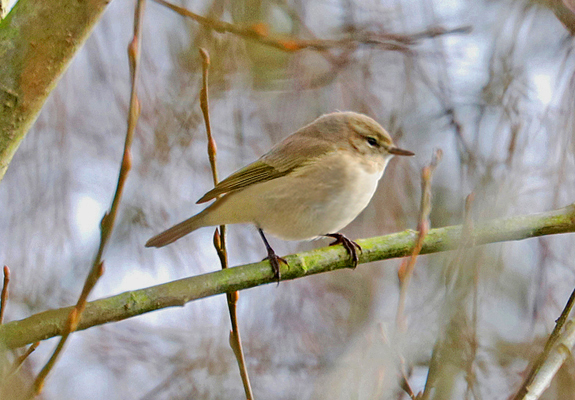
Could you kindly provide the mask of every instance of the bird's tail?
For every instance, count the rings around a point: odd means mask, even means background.
[[[203,224],[204,217],[204,213],[202,212],[182,222],[153,237],[146,242],[145,247],[162,247],[171,243],[177,240],[191,232],[206,225]]]

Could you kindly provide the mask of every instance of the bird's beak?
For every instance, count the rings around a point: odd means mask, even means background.
[[[394,155],[405,156],[412,156],[416,155],[412,152],[407,150],[405,150],[395,147],[390,147],[389,149],[388,147],[388,152]]]

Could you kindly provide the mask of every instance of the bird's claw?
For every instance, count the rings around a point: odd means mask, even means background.
[[[331,246],[337,245],[341,243],[348,253],[352,261],[353,266],[354,270],[358,265],[359,261],[359,256],[358,251],[360,254],[362,250],[360,245],[341,234],[337,233],[331,234],[324,235],[336,239],[334,242],[330,243],[330,247]]]
[[[261,261],[267,260],[271,263],[272,269],[274,273],[274,278],[277,280],[278,286],[281,278],[280,263],[284,263],[287,267],[288,265],[287,261],[283,258],[278,256],[270,245],[266,238],[262,229],[258,227],[258,231],[264,242],[268,255],[268,256]]]
[[[272,251],[273,252],[269,252],[267,257],[266,257],[261,261],[267,260],[270,262],[272,269],[274,273],[274,278],[277,280],[278,286],[281,279],[280,264],[281,263],[285,264],[286,266],[288,265],[287,261],[283,258],[277,255]]]

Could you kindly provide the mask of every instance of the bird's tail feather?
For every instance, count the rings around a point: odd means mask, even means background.
[[[162,247],[171,243],[177,240],[191,232],[206,225],[202,223],[204,213],[202,212],[176,225],[153,237],[146,242],[145,247]]]

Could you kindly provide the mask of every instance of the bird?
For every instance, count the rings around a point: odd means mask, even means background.
[[[413,152],[396,147],[389,134],[378,122],[366,115],[350,111],[327,113],[284,139],[256,161],[235,172],[219,183],[198,200],[197,205],[216,200],[202,211],[153,237],[146,242],[145,247],[163,247],[202,227],[232,224],[253,224],[257,229],[267,250],[267,256],[277,282],[281,280],[280,263],[287,264],[286,260],[276,254],[268,242],[264,232],[285,240],[308,240],[324,236],[336,239],[330,245],[343,244],[355,268],[359,260],[360,246],[339,232],[359,215],[369,203],[375,192],[389,160],[394,156],[414,156]]]

